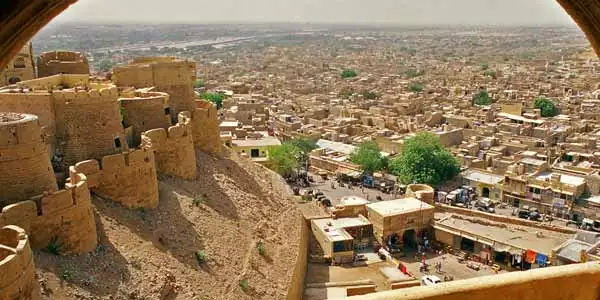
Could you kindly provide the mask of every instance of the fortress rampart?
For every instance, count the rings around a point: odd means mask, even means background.
[[[56,117],[56,130],[57,152],[64,155],[64,165],[72,165],[77,162],[89,159],[100,159],[104,156],[121,152],[127,150],[127,146],[124,132],[121,122],[121,115],[117,87],[109,86],[99,89],[85,90],[76,88],[64,90],[56,90],[52,92]]]
[[[37,116],[28,114],[8,113],[0,113],[0,205],[5,206],[45,192],[53,192],[57,190],[57,184],[48,155],[47,147],[41,136],[41,129]]]
[[[35,276],[35,267],[32,253],[27,235],[23,229],[16,226],[4,226],[0,231],[0,299],[15,299],[38,300],[42,299],[39,285]]]
[[[192,130],[190,117],[188,112],[179,113],[179,120],[177,124],[168,128],[167,130],[160,128],[147,131],[142,134],[142,148],[154,151],[156,159],[157,171],[160,173],[174,176],[189,180],[196,179],[196,161]]]
[[[167,129],[171,124],[171,119],[169,105],[169,95],[161,92],[151,92],[135,91],[135,92],[119,99],[123,112],[123,119],[125,127],[132,126],[133,134],[133,140],[135,147],[141,143],[141,134],[146,131],[158,128]]]
[[[130,208],[153,208],[157,206],[159,198],[158,189],[158,184],[154,153],[146,148],[125,153],[107,156],[103,157],[100,164],[97,160],[88,160],[80,162],[70,167],[70,177],[69,181],[72,182],[79,172],[84,174],[92,191],[102,197],[110,199]]]
[[[77,174],[77,179],[70,183],[67,183],[65,189],[52,193],[47,193],[4,207],[0,215],[0,226],[11,225],[17,225],[29,233],[32,247],[38,249],[47,247],[51,243],[58,243],[62,254],[87,252],[95,250],[97,243],[96,225],[91,205],[90,195],[85,176]]]
[[[150,87],[155,87],[157,91],[168,93],[170,95],[169,104],[171,108],[171,116],[174,121],[180,112],[194,110],[195,106],[194,104],[195,94],[193,87],[195,79],[195,63],[172,57],[141,57],[134,60],[131,64],[114,68],[113,73],[113,80],[118,87],[127,87],[132,86],[137,88]]]
[[[194,136],[194,140],[196,147],[203,151],[214,155],[220,153],[221,149],[220,133],[218,115],[217,109],[215,105],[209,102],[202,100],[195,100],[197,107],[193,112],[192,119],[192,125]]]
[[[60,74],[90,74],[88,59],[80,52],[62,51],[54,51],[40,54],[37,61],[38,69],[38,77],[45,77]]]

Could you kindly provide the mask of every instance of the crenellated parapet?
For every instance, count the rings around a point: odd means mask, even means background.
[[[72,182],[77,174],[84,174],[88,181],[91,190],[98,195],[112,200],[130,208],[153,208],[157,206],[159,198],[158,191],[158,184],[154,153],[150,150],[146,149],[142,149],[119,154],[102,157],[100,164],[97,160],[88,160],[76,163],[75,165],[70,167],[70,177],[69,181]]]
[[[47,147],[42,138],[42,131],[37,116],[17,113],[0,113],[0,207],[20,201],[45,192],[53,192],[57,190],[57,184],[48,155]]]
[[[62,254],[91,252],[96,248],[97,244],[96,224],[92,210],[91,200],[85,176],[77,173],[77,180],[66,184],[65,189],[56,192],[39,195],[11,205],[5,206],[0,214],[0,226],[11,225],[16,225],[28,232],[31,240],[32,247],[38,249],[46,248],[50,243],[57,243]]]
[[[221,146],[218,112],[216,106],[209,102],[202,100],[196,100],[196,108],[192,114],[192,125],[194,136],[194,141],[197,148],[205,152],[215,155],[221,152]]]
[[[154,152],[156,157],[157,171],[160,173],[174,176],[189,180],[196,179],[196,163],[195,150],[193,138],[191,120],[188,112],[179,113],[178,123],[174,126],[169,127],[167,130],[160,128],[154,129],[147,131],[142,134],[142,143],[141,147]]]
[[[29,239],[24,229],[11,225],[0,228],[0,299],[15,299],[38,300],[42,299],[39,285],[36,276],[33,254],[30,247]]]

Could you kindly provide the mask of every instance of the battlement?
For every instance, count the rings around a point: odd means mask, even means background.
[[[150,150],[154,152],[156,156],[157,169],[159,173],[175,176],[190,180],[196,178],[196,162],[191,120],[188,112],[178,114],[179,123],[170,127],[166,130],[161,128],[147,131],[142,134],[142,148]]]
[[[102,157],[100,164],[97,160],[88,160],[80,162],[69,168],[70,177],[68,182],[75,182],[77,174],[84,174],[87,179],[90,188],[96,193],[131,208],[140,207],[155,208],[158,204],[158,184],[156,172],[154,152],[146,149],[142,149],[124,153]]]
[[[5,206],[0,214],[0,226],[15,224],[30,233],[33,248],[44,248],[56,238],[64,248],[65,252],[77,253],[93,251],[97,244],[96,227],[91,207],[91,200],[85,176],[78,174],[76,183],[67,183],[65,189],[55,192],[45,193],[11,205]]]
[[[151,92],[144,90],[138,90],[134,92],[125,93],[128,97],[119,99],[122,109],[124,113],[123,120],[125,127],[132,127],[131,133],[130,146],[137,147],[141,142],[141,134],[146,131],[151,129],[160,128],[167,129],[171,124],[170,106],[168,105],[169,97],[168,93],[156,92]]]
[[[192,125],[194,136],[194,142],[199,149],[213,155],[220,153],[221,149],[220,130],[219,126],[218,113],[216,106],[208,101],[200,100],[196,100],[195,103],[197,108],[192,112]]]
[[[41,54],[38,58],[38,77],[44,77],[57,74],[89,74],[89,63],[86,57],[81,52],[61,51],[55,51],[51,52],[46,52]]]
[[[71,88],[77,86],[86,86],[90,83],[89,80],[89,76],[85,74],[56,74],[56,75],[18,82],[15,86],[20,89],[23,89],[31,91],[34,90],[47,91],[56,89],[58,87],[67,88]]]
[[[69,104],[89,104],[93,102],[116,101],[119,95],[118,90],[115,86],[110,85],[106,85],[105,87],[98,89],[94,89],[90,90],[74,88],[70,89],[58,90],[53,90],[52,95],[56,103],[57,102],[63,102]]]
[[[29,239],[24,229],[18,227],[13,225],[9,225],[0,229],[0,299],[20,299],[41,300],[40,288],[35,277],[35,267],[33,259],[33,255],[29,243]]]

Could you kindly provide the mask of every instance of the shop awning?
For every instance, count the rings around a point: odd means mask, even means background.
[[[511,254],[511,255],[522,254],[523,250],[512,246],[496,242],[495,242],[493,246],[492,247],[495,252],[507,252]]]

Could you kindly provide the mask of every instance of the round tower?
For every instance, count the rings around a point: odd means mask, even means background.
[[[123,116],[123,122],[125,127],[132,127],[133,141],[133,146],[138,146],[141,142],[141,134],[146,131],[159,128],[168,129],[171,124],[170,109],[168,104],[169,98],[169,94],[158,92],[145,92],[137,91],[130,97],[124,97],[119,99],[122,108]]]
[[[2,275],[0,278],[0,286],[3,286],[0,290],[0,299],[17,299],[42,300],[41,291],[36,276],[36,271],[28,237],[23,229],[16,226],[11,225],[0,228],[0,271]]]
[[[57,153],[63,156],[63,166],[69,166],[81,161],[92,159],[100,160],[105,156],[119,153],[128,149],[122,124],[122,117],[118,97],[117,87],[111,86],[106,86],[101,88],[88,90],[84,89],[69,89],[53,91],[52,95],[54,103],[56,118],[55,124],[56,130]]]
[[[0,206],[4,206],[24,200],[44,193],[57,191],[57,182],[48,155],[47,145],[41,138],[41,127],[36,115],[0,112]]]

